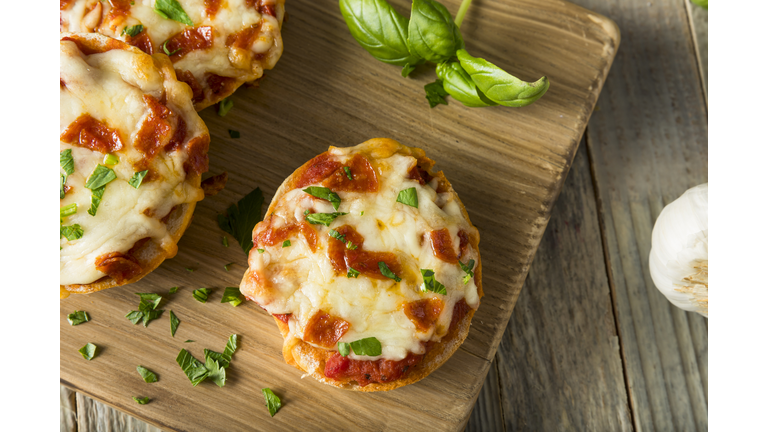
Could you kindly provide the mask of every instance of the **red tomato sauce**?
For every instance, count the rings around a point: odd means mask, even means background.
[[[346,247],[346,243],[334,238],[329,239],[328,256],[337,274],[341,274],[346,275],[350,267],[356,270],[362,274],[371,278],[384,280],[388,279],[386,276],[382,275],[377,262],[385,262],[391,271],[396,275],[400,276],[402,273],[402,268],[395,254],[388,252],[375,252],[365,251],[362,246],[365,239],[350,225],[345,225],[336,229],[339,233],[345,237],[345,240],[351,242],[358,249],[350,249]]]
[[[60,136],[60,140],[67,143],[83,147],[106,154],[112,152],[119,150],[123,147],[118,131],[110,128],[103,123],[95,119],[88,114],[83,114],[70,124]]]
[[[314,314],[307,323],[304,332],[303,340],[326,348],[333,348],[341,337],[346,333],[350,325],[346,320],[331,315],[321,310]]]
[[[362,155],[356,154],[344,165],[349,168],[352,179],[349,178],[343,166],[336,169],[329,177],[324,180],[323,185],[336,192],[377,192],[379,189],[379,183],[376,173],[368,160]]]
[[[339,380],[344,380],[348,379],[356,381],[362,387],[372,383],[384,383],[396,380],[406,375],[411,368],[419,363],[422,359],[423,355],[410,353],[402,360],[396,361],[381,359],[374,361],[368,361],[354,360],[347,357],[343,357],[337,352],[330,357],[326,363],[324,371],[324,375],[329,378]]]
[[[449,230],[446,228],[438,230],[430,231],[429,238],[434,256],[443,261],[454,264],[459,262],[456,253],[453,248],[451,236]]]

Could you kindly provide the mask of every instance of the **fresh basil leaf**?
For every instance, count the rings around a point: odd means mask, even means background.
[[[290,247],[291,245],[291,241],[289,240],[284,240],[282,244],[282,248]]]
[[[160,317],[164,310],[146,310],[148,311],[143,311],[143,320],[142,322],[145,328],[147,327],[148,323]]]
[[[156,0],[154,10],[164,18],[173,20],[190,26],[194,26],[194,24],[177,0]]]
[[[193,340],[187,340],[183,343],[192,343],[196,341]]]
[[[398,196],[396,200],[397,202],[417,208],[418,208],[418,195],[415,187],[410,187],[412,188],[405,189],[399,192]]]
[[[77,211],[77,203],[72,203],[68,205],[63,207],[60,207],[60,217],[62,218],[75,214]]]
[[[154,293],[134,293],[140,297],[141,301],[148,303],[151,307],[151,309],[156,309],[159,305],[163,298],[159,295]],[[140,308],[141,311],[141,305]]]
[[[348,270],[347,277],[350,278],[357,278],[360,274],[360,272],[350,267]]]
[[[534,82],[526,82],[509,74],[495,65],[483,59],[470,56],[465,49],[460,49],[456,53],[462,67],[470,76],[478,88],[482,92],[491,100],[504,106],[513,107],[520,107],[529,105],[544,95],[550,84],[546,76]]]
[[[279,397],[275,395],[273,391],[269,388],[265,388],[261,390],[264,395],[266,401],[266,405],[268,408],[271,417],[273,417],[281,407],[281,401]]]
[[[239,139],[240,137],[240,132],[238,131],[229,129],[228,132],[231,138],[235,139]]]
[[[257,252],[261,254],[265,252],[265,249],[259,248],[258,247]]]
[[[445,286],[436,280],[434,271],[430,269],[421,269],[421,273],[423,278],[423,283],[421,287],[421,291],[429,291],[434,292],[438,294],[447,295],[447,292]]]
[[[105,185],[104,187],[93,189],[91,195],[91,206],[88,212],[91,216],[95,216],[99,206],[105,190]]]
[[[217,114],[222,117],[226,116],[229,111],[233,108],[234,104],[232,100],[228,98],[224,98],[220,102],[219,101]]]
[[[149,397],[144,397],[142,398],[134,396],[133,399],[135,401],[139,404],[144,405],[148,403],[149,403],[150,400]]]
[[[185,268],[186,271],[190,272],[190,273],[195,271],[197,269],[191,268]]]
[[[339,353],[342,357],[346,357],[349,355],[350,351],[350,344],[348,343],[342,342],[338,342],[338,349]]]
[[[181,349],[176,359],[177,362],[194,387],[196,386],[208,376],[209,372],[205,366],[191,355],[186,349]]]
[[[71,149],[67,149],[60,152],[60,167],[63,169],[67,176],[74,173],[74,162]]]
[[[143,312],[139,311],[131,311],[124,317],[128,318],[135,326],[139,321],[141,321],[144,315]]]
[[[229,337],[229,338],[223,353],[223,358],[230,364],[232,360],[232,357],[238,348],[237,341],[238,335],[234,334]]]
[[[127,34],[131,37],[135,37],[143,31],[144,27],[142,24],[138,24],[130,27],[124,27],[121,33],[121,35]]]
[[[60,174],[60,199],[63,199],[65,196],[65,184],[66,178],[64,174]]]
[[[172,335],[172,337],[174,337],[180,323],[180,321],[177,317],[172,311],[169,312],[170,316],[170,327]]]
[[[346,239],[344,235],[342,235],[337,231],[333,229],[332,229],[330,230],[329,231],[329,236],[334,238],[342,242],[346,242]]]
[[[333,213],[311,213],[305,215],[305,220],[311,224],[322,224],[329,227],[332,222],[338,217],[349,213],[335,212]]]
[[[437,63],[445,61],[453,57],[456,51],[464,47],[464,43],[459,30],[445,6],[433,0],[413,0],[410,21],[408,27],[408,46],[411,53],[415,56]]]
[[[410,63],[406,63],[401,71],[401,76],[405,78],[406,77],[407,77],[415,70],[417,65],[411,65]]]
[[[338,210],[340,205],[341,200],[338,194],[325,187],[320,187],[312,186],[302,190],[306,193],[318,198],[327,200],[331,202],[334,210]]]
[[[224,215],[217,215],[218,226],[224,231],[232,235],[239,243],[244,252],[248,254],[253,246],[252,232],[254,227],[261,219],[261,211],[263,203],[263,195],[258,187],[237,202],[237,204],[231,205]]]
[[[237,306],[242,303],[241,293],[238,287],[226,287],[220,303],[229,303],[236,307]]]
[[[382,347],[380,341],[374,337],[370,337],[362,339],[350,343],[351,348],[356,355],[372,356],[373,357],[381,355],[382,351]]]
[[[206,364],[207,364],[209,359],[216,361],[222,366],[220,367],[226,368],[229,366],[229,362],[224,358],[223,354],[208,349],[204,349],[204,353]]]
[[[208,288],[199,288],[201,289],[194,290],[193,293],[193,297],[198,301],[202,303],[206,303],[207,300],[209,295],[212,291],[212,289]]]
[[[218,362],[211,358],[206,359],[205,367],[209,372],[207,377],[220,387],[224,387],[226,380],[226,372],[225,368],[221,366]]]
[[[117,177],[115,173],[112,169],[105,166],[98,164],[86,181],[85,187],[93,191],[96,189],[102,188],[112,181],[116,179]]]
[[[460,63],[454,61],[438,64],[436,71],[438,78],[443,82],[443,86],[446,92],[452,97],[466,106],[473,107],[485,107],[498,105],[497,103],[487,98],[479,89],[467,72],[461,67]]]
[[[87,311],[79,311],[75,310],[75,311],[67,316],[67,320],[71,326],[75,326],[90,320]]]
[[[173,294],[177,292],[179,288],[180,287],[176,286],[169,289],[169,294]]]
[[[352,250],[354,250],[358,248],[358,246],[354,244],[350,241],[347,241],[346,244],[346,248]]]
[[[343,168],[347,177],[349,180],[353,180],[353,176],[352,176],[350,167],[346,166],[343,167]]]
[[[98,347],[92,343],[88,343],[80,349],[78,350],[86,360],[91,360],[96,356]]]
[[[342,15],[353,38],[376,59],[385,63],[401,66],[418,63],[421,59],[411,53],[408,48],[408,20],[394,10],[386,0],[340,0],[339,4]]]
[[[137,189],[139,188],[142,183],[143,179],[147,174],[149,170],[145,170],[140,172],[135,172],[128,182],[131,186]]]
[[[70,226],[60,226],[60,237],[65,237],[69,241],[71,241],[79,239],[83,236],[84,232],[79,224],[74,224]]]
[[[117,165],[119,162],[119,158],[116,156],[112,154],[109,153],[104,156],[102,164],[107,165]]]
[[[385,262],[381,261],[378,264],[381,274],[388,278],[393,279],[397,282],[401,282],[401,278],[391,271]]]
[[[146,383],[153,383],[158,381],[157,376],[155,373],[144,367],[140,365],[136,367],[137,371]]]
[[[424,87],[426,94],[426,98],[429,103],[431,108],[433,108],[439,104],[447,105],[448,104],[444,97],[449,95],[445,90],[442,82],[439,79],[434,82],[426,85]]]
[[[459,264],[462,269],[466,274],[463,279],[463,283],[466,285],[472,277],[474,277],[473,269],[475,264],[474,260],[469,260],[469,261],[466,265],[459,261]]]

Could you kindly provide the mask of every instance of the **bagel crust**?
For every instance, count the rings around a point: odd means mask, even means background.
[[[249,269],[245,272],[240,287],[242,293],[272,314],[284,339],[283,352],[285,361],[325,384],[349,390],[370,391],[390,390],[418,381],[433,372],[456,351],[468,334],[470,323],[482,295],[479,236],[459,198],[442,172],[432,173],[433,163],[421,149],[408,147],[390,139],[372,139],[351,148],[332,148],[298,168],[278,189],[263,220],[253,230],[254,246],[249,255]],[[376,340],[381,346],[380,352],[361,349],[362,340]]]
[[[166,55],[151,56],[128,44],[99,34],[61,33],[60,38],[60,149],[63,166],[67,155],[71,160],[71,173],[62,167],[61,209],[75,209],[71,214],[62,213],[60,247],[60,298],[67,297],[71,293],[88,293],[137,281],[156,268],[162,261],[175,255],[178,241],[191,220],[196,203],[204,197],[200,175],[208,169],[207,149],[210,140],[207,128],[194,110],[188,86],[176,80],[173,66]],[[101,197],[86,185],[96,171],[112,169],[114,178],[101,188]],[[65,236],[65,228],[77,226],[80,234]],[[141,183],[130,182],[138,173],[145,173]]]
[[[241,85],[261,78],[264,72],[275,66],[283,51],[281,28],[284,17],[284,0],[179,0],[179,4],[190,21],[185,24],[183,17],[173,16],[165,17],[156,11],[158,4],[155,0],[112,0],[108,2],[97,0],[60,0],[60,32],[95,32],[121,40],[140,49],[148,54],[169,54],[179,80],[190,85],[194,107],[199,111],[229,96]]]

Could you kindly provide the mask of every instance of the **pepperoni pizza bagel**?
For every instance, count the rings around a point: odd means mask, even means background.
[[[285,361],[326,384],[359,391],[377,391],[394,389],[421,380],[445,362],[458,348],[469,332],[470,322],[482,296],[478,230],[472,225],[464,207],[443,173],[430,171],[434,164],[421,149],[408,147],[389,139],[373,139],[353,147],[329,149],[300,167],[278,189],[263,221],[254,228],[248,268],[239,287],[242,293],[272,314],[284,338],[283,353]]]
[[[65,297],[72,293],[88,293],[137,281],[154,269],[165,259],[176,254],[178,241],[190,222],[195,204],[205,196],[200,186],[202,173],[207,171],[209,136],[207,128],[193,108],[190,87],[176,80],[173,66],[166,55],[151,56],[123,42],[95,33],[61,33],[60,38],[60,153],[61,166],[60,211],[61,220],[60,253],[60,297]]]

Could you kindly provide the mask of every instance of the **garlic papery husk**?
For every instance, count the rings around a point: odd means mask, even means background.
[[[676,306],[687,311],[695,311],[708,318],[708,183],[690,189],[676,200],[665,207],[656,221],[652,234],[652,245],[649,262],[651,276],[657,288]]]

